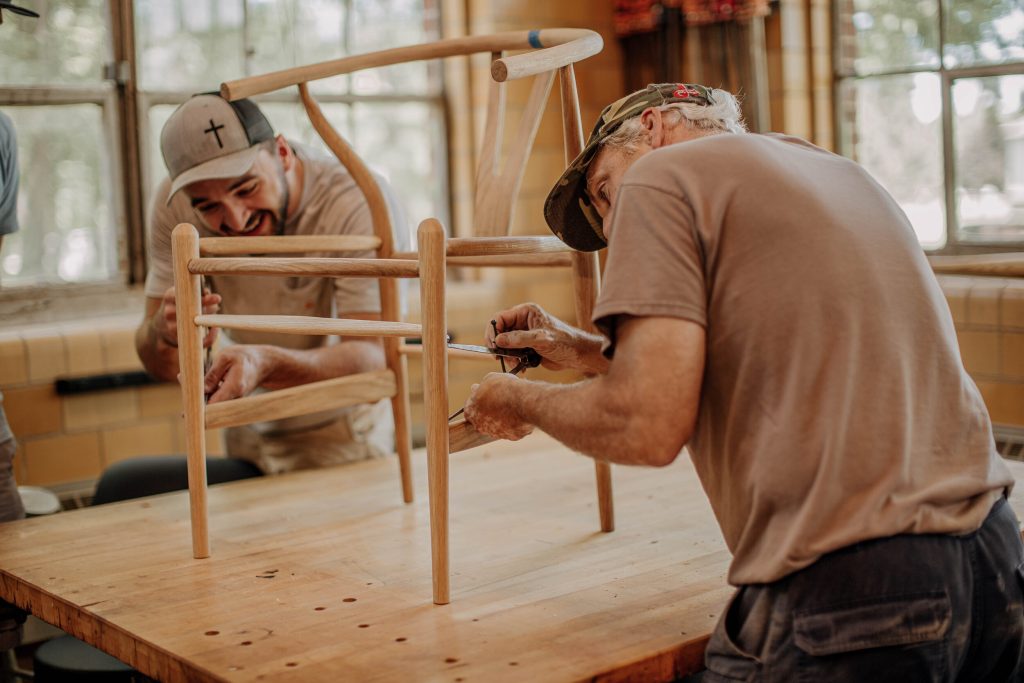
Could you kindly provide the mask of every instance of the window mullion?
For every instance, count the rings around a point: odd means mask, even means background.
[[[953,122],[952,80],[948,73],[943,70],[940,74],[940,91],[942,102],[941,108],[943,157],[943,177],[945,205],[946,235],[946,247],[956,247],[960,241],[955,191],[955,148]]]

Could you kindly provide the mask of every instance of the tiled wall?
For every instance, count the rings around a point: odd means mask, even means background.
[[[0,390],[4,395],[4,409],[19,446],[14,473],[19,484],[48,486],[68,489],[85,488],[108,464],[137,455],[160,455],[183,452],[180,391],[176,384],[159,384],[62,396],[56,393],[54,380],[142,369],[133,345],[133,334],[138,316],[91,320],[88,324],[47,325],[0,332]],[[208,449],[211,455],[222,454],[219,432],[208,432]]]
[[[132,342],[136,316],[96,320],[87,325],[47,326],[0,332],[0,385],[8,418],[20,444],[15,473],[19,484],[52,486],[58,489],[85,490],[106,465],[128,457],[184,452],[179,389],[176,384],[160,384],[59,397],[54,390],[54,379],[141,369]],[[965,365],[977,382],[996,425],[1024,430],[1024,281],[946,276],[940,278],[954,318]],[[448,294],[449,328],[455,338],[468,343],[479,342],[491,314],[511,301],[534,300],[556,311],[564,293],[560,286],[549,283],[515,289],[496,281],[453,285]],[[461,407],[473,382],[498,367],[493,363],[454,359],[450,363],[450,409]],[[422,433],[422,372],[418,358],[412,357],[409,364],[415,435]],[[208,432],[207,447],[211,455],[223,454],[219,431]],[[531,370],[531,377],[557,381],[571,380],[571,374]],[[416,320],[416,296],[411,296],[411,319]]]
[[[943,276],[940,280],[947,297],[956,327],[962,356],[965,366],[977,383],[988,407],[994,424],[1024,431],[1024,280]]]

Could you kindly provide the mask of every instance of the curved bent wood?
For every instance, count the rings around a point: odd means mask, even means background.
[[[394,243],[391,220],[382,190],[366,165],[339,133],[332,127],[309,92],[307,83],[301,82],[299,86],[300,96],[313,127],[342,164],[350,173],[367,201],[375,234],[381,240],[377,252],[378,259],[391,259],[394,249]],[[384,348],[387,367],[396,375],[397,392],[392,399],[392,408],[395,425],[396,450],[399,462],[403,499],[407,504],[413,501],[413,487],[411,469],[411,410],[408,398],[406,360],[399,352],[398,339],[384,339]],[[378,280],[381,304],[381,315],[384,320],[398,320],[400,315],[398,284],[387,276]]]
[[[281,419],[347,407],[363,403],[372,403],[393,396],[395,392],[394,374],[388,369],[378,371],[345,376],[248,396],[206,406],[205,429],[213,429]]]
[[[496,441],[493,437],[487,436],[476,431],[474,427],[464,419],[452,423],[449,427],[449,449],[450,453],[455,453],[489,443]]]
[[[532,75],[592,56],[602,49],[603,42],[599,34],[586,29],[555,28],[536,31],[513,31],[481,36],[461,37],[390,49],[297,67],[222,83],[220,92],[225,99],[236,100],[312,81],[371,68],[386,66],[407,62],[473,54],[480,52],[501,52],[507,50],[526,50],[534,48],[534,52],[502,59],[502,70],[509,79]]]
[[[594,55],[603,50],[603,39],[596,33],[562,41],[560,38],[568,38],[569,32],[576,33],[579,29],[551,29],[539,33],[538,42],[543,47],[535,51],[494,60],[491,66],[492,79],[499,82],[517,79],[565,67]],[[566,32],[565,37],[560,32]]]
[[[929,256],[928,260],[935,274],[949,274],[979,276],[1016,277],[1024,277],[1024,253],[1005,253],[1001,254],[950,256]]]

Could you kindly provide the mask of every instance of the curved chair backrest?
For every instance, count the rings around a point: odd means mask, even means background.
[[[220,92],[225,99],[235,100],[296,85],[313,127],[351,174],[367,199],[376,236],[337,236],[324,246],[351,250],[354,239],[373,240],[378,259],[264,259],[263,264],[242,258],[219,263],[200,255],[233,254],[246,246],[239,237],[201,244],[190,225],[175,230],[176,282],[188,303],[179,307],[179,339],[190,339],[179,346],[184,382],[191,480],[205,482],[201,427],[225,426],[264,415],[264,411],[299,410],[329,399],[340,402],[391,397],[404,501],[412,502],[409,444],[409,406],[404,356],[411,348],[400,344],[400,337],[420,336],[423,356],[434,601],[440,605],[449,601],[448,540],[448,454],[487,441],[465,422],[450,424],[447,418],[447,332],[445,298],[446,265],[555,265],[572,267],[578,325],[588,328],[599,281],[596,253],[574,252],[554,237],[507,237],[515,198],[556,72],[559,76],[566,159],[572,159],[581,151],[583,142],[573,64],[600,51],[604,45],[598,33],[580,29],[544,29],[459,38],[365,54],[224,83]],[[475,194],[475,239],[447,240],[439,221],[429,218],[421,223],[419,253],[395,253],[387,207],[380,189],[365,164],[327,120],[308,90],[309,81],[405,62],[482,53],[492,54],[492,78]],[[201,325],[255,329],[382,336],[389,370],[346,377],[264,395],[206,407],[202,402]],[[226,273],[272,274],[301,273],[326,277],[357,276],[380,278],[382,322],[326,320],[254,319],[250,316],[200,316],[198,274]],[[509,155],[499,164],[505,105],[505,80],[536,76]],[[400,322],[395,277],[420,278],[422,326]],[[193,545],[196,558],[208,555],[204,486],[193,491]],[[601,530],[614,529],[609,465],[598,461],[596,471]],[[302,241],[279,236],[272,245],[279,254],[301,250]],[[261,237],[260,250],[264,254],[271,238]],[[529,50],[506,58],[506,50]]]
[[[474,207],[474,234],[478,236],[503,236],[509,233],[513,205],[556,71],[563,76],[563,108],[572,108],[572,112],[563,112],[563,119],[575,118],[577,130],[565,130],[566,136],[580,137],[578,107],[572,70],[574,63],[600,52],[604,44],[599,34],[585,29],[553,28],[450,39],[368,53],[279,71],[223,83],[220,92],[227,100],[236,100],[296,85],[312,124],[328,146],[352,174],[369,201],[376,233],[381,240],[380,257],[389,257],[392,252],[391,229],[382,195],[365,165],[348,144],[331,126],[308,91],[307,82],[367,69],[423,60],[486,53],[492,54],[491,74],[493,79],[489,94],[484,136],[476,179]],[[514,146],[504,163],[499,166],[501,141],[505,112],[505,81],[537,75],[530,97],[519,123]],[[521,54],[504,57],[508,50],[530,50]]]

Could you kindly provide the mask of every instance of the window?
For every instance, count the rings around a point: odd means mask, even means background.
[[[924,248],[954,251],[975,248],[1020,247],[1024,242],[1024,6],[1017,0],[837,0],[836,9],[837,126],[841,152],[862,163],[903,206]]]
[[[1,27],[4,53],[0,105],[13,122],[17,136],[21,177],[18,212],[21,231],[5,237],[0,262],[0,279],[4,287],[50,283],[108,281],[119,276],[123,244],[117,227],[122,199],[116,194],[123,185],[118,165],[116,124],[117,96],[112,83],[103,78],[104,65],[112,61],[112,42],[105,0],[68,0],[34,5],[42,16],[37,20],[20,18],[7,13]]]
[[[148,207],[150,193],[166,173],[159,148],[159,131],[174,108],[193,93],[218,89],[222,81],[348,55],[439,39],[440,25],[436,0],[76,0],[40,0],[32,6],[42,15],[38,21],[5,15],[1,30],[4,47],[0,109],[12,118],[17,132],[22,181],[19,202],[21,231],[4,239],[0,273],[3,288],[137,282],[141,277],[140,250],[130,247],[145,240],[140,218]],[[447,165],[440,67],[431,62],[372,70],[317,82],[310,86],[330,120],[365,159],[397,188],[411,221],[448,216]],[[310,125],[294,88],[256,98],[276,130],[299,142],[326,149]],[[125,127],[138,125],[138,145],[125,144]],[[116,46],[135,46],[134,53],[116,55]],[[134,72],[136,89],[124,87]],[[130,96],[134,106],[126,110],[124,100]],[[140,210],[131,214],[132,198]]]

